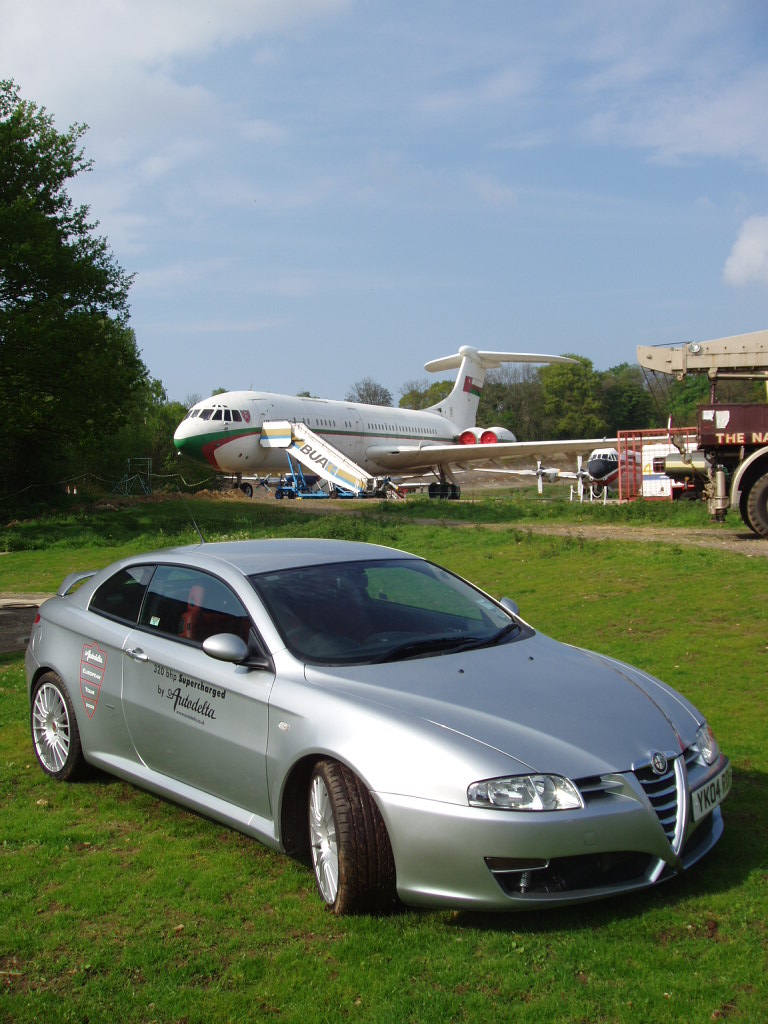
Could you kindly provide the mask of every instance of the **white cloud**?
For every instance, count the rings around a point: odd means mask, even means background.
[[[430,116],[445,117],[476,111],[484,107],[504,106],[521,101],[532,94],[536,84],[536,76],[522,67],[505,69],[484,75],[462,87],[432,92],[421,99],[417,104],[417,111]]]
[[[726,283],[736,286],[741,286],[753,283],[768,285],[768,216],[753,216],[744,223],[725,264],[723,276]]]
[[[497,207],[506,207],[514,205],[517,201],[519,195],[515,189],[489,176],[483,175],[477,175],[468,177],[468,183],[471,191],[485,204]]]
[[[249,38],[255,34],[276,31],[310,18],[331,13],[347,6],[349,0],[219,0],[214,4],[206,0],[100,0],[1,0],[0,11],[6,43],[0,47],[0,56],[5,65],[20,61],[35,63],[35,54],[42,47],[47,55],[59,53],[61,64],[68,64],[73,75],[86,73],[88,64],[127,61],[152,66],[182,56],[207,54],[220,45]],[[82,65],[75,62],[78,55],[89,58]]]
[[[185,81],[184,62],[208,57],[224,47],[343,9],[351,0],[203,0],[0,0],[0,64],[4,76],[15,79],[24,97],[52,110],[59,128],[74,122],[86,122],[95,130],[88,138],[88,153],[98,161],[121,162],[140,145],[156,144],[169,136],[196,131],[199,136],[226,117],[210,89]],[[274,141],[281,137],[281,127],[254,120],[249,129]]]
[[[663,91],[649,87],[643,103],[634,97],[611,101],[611,105],[589,119],[588,128],[593,137],[602,142],[621,143],[650,151],[659,160],[675,163],[694,158],[713,157],[754,161],[768,168],[768,137],[765,132],[765,100],[768,95],[768,68],[754,68],[733,79],[709,83],[681,82]]]

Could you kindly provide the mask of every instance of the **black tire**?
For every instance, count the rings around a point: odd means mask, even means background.
[[[318,890],[328,909],[338,916],[363,912],[385,912],[395,905],[396,899],[394,858],[384,822],[376,805],[367,789],[349,768],[335,761],[323,760],[315,765],[310,778],[308,798],[309,828],[312,863]]]
[[[253,498],[253,488],[251,484],[246,482],[240,485],[240,489],[245,496],[249,498]]]
[[[746,520],[751,529],[761,537],[768,538],[768,472],[752,484],[747,497],[746,506]]]
[[[73,781],[83,776],[86,768],[86,763],[83,755],[78,726],[72,703],[66,688],[59,677],[54,672],[47,672],[37,681],[32,692],[30,723],[33,744],[39,764],[45,773],[60,781]]]

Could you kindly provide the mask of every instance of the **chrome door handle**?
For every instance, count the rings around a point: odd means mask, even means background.
[[[148,657],[141,648],[137,648],[133,649],[126,649],[125,654],[138,662],[146,662],[150,659]]]

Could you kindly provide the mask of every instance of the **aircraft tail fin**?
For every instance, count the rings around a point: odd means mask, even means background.
[[[561,356],[526,353],[508,353],[481,351],[469,346],[461,346],[457,354],[432,360],[424,365],[427,372],[437,372],[458,368],[456,381],[449,395],[428,410],[444,416],[451,420],[460,431],[475,426],[477,410],[487,370],[499,368],[503,363],[511,362],[526,363],[571,363],[576,360]]]

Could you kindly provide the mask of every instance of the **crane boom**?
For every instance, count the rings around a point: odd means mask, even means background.
[[[712,379],[768,379],[768,330],[700,342],[692,342],[674,346],[637,346],[637,362],[645,369],[676,376],[679,380],[691,373],[705,373]]]

